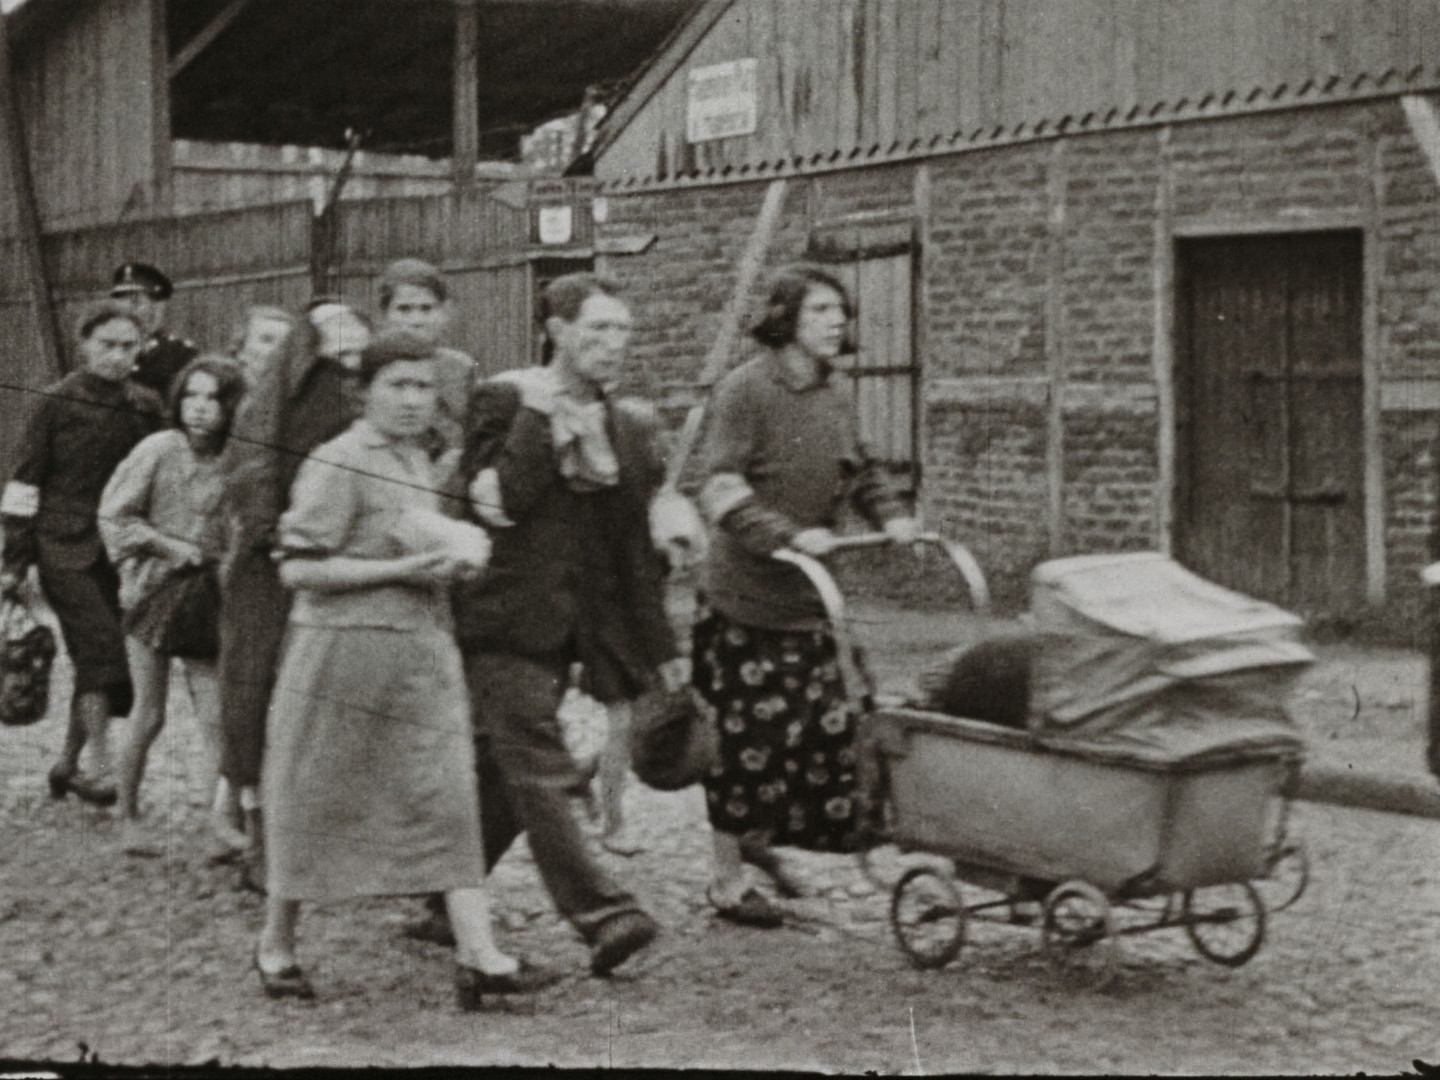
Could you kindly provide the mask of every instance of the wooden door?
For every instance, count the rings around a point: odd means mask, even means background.
[[[817,230],[811,237],[809,256],[816,261],[825,262],[846,287],[855,303],[855,356],[842,357],[837,365],[847,373],[853,391],[861,438],[876,457],[916,484],[918,432],[916,420],[919,371],[913,340],[915,253],[909,221]]]
[[[1183,240],[1177,259],[1177,447],[1176,554],[1191,569],[1223,584],[1306,613],[1339,613],[1359,609],[1365,598],[1361,320],[1362,236],[1348,232]]]

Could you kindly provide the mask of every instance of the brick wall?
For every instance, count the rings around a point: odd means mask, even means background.
[[[1397,101],[1391,100],[1181,124],[1174,127],[1092,134],[1055,143],[1033,143],[931,159],[931,217],[924,259],[924,506],[933,523],[970,543],[1005,595],[1018,600],[1030,567],[1050,554],[1050,425],[1062,431],[1060,553],[1154,547],[1160,518],[1159,408],[1153,370],[1157,226],[1226,219],[1306,222],[1343,215],[1372,221],[1379,366],[1384,379],[1440,379],[1440,217],[1435,180],[1411,137]],[[734,261],[748,234],[765,188],[759,183],[611,198],[611,231],[654,230],[658,239],[644,255],[610,260],[641,302],[643,328],[635,353],[637,379],[654,393],[692,377],[729,289]],[[1434,393],[1416,405],[1387,409],[1383,416],[1388,611],[1408,619],[1416,609],[1415,569],[1425,561],[1437,507],[1430,443],[1440,422]],[[915,166],[887,166],[792,181],[785,228],[772,251],[772,265],[802,255],[811,222],[911,206]],[[1056,370],[1063,372],[1063,413],[1053,418],[1048,389]]]
[[[1047,555],[1048,535],[1044,513],[1047,500],[1045,409],[1022,402],[996,402],[929,410],[925,482],[928,522],[967,544],[985,571],[997,603],[1006,609],[1022,606],[1027,595],[1026,579],[1030,568]]]

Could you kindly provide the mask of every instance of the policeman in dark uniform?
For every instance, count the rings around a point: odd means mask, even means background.
[[[191,341],[172,336],[163,329],[166,302],[173,293],[173,283],[154,266],[138,262],[126,262],[115,270],[110,296],[124,304],[132,311],[148,336],[139,353],[132,379],[166,398],[173,377],[198,354],[199,350]]]

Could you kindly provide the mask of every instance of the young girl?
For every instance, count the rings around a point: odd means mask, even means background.
[[[534,990],[554,977],[502,953],[492,938],[486,897],[469,708],[460,658],[450,627],[449,586],[458,578],[481,571],[490,547],[481,529],[440,517],[435,467],[424,447],[438,400],[433,346],[411,335],[378,337],[361,356],[364,414],[345,433],[317,449],[302,466],[277,530],[281,579],[295,594],[269,714],[261,790],[266,834],[268,907],[254,960],[267,996],[311,997],[314,991],[295,959],[295,938],[301,900],[322,902],[352,897],[443,892],[457,941],[457,992],[462,1009],[478,1008],[482,995]]]
[[[219,607],[209,612],[210,633],[177,641],[175,620],[185,592],[205,574],[213,575],[221,546],[220,506],[224,480],[218,463],[244,386],[238,367],[219,357],[203,356],[182,369],[171,391],[170,428],[144,439],[114,471],[100,502],[100,531],[110,558],[118,568],[129,666],[134,692],[130,732],[119,758],[119,796],[125,823],[121,842],[128,855],[161,855],[159,839],[146,834],[139,817],[139,787],[150,748],[165,722],[171,655],[182,655],[188,687],[204,745],[203,789],[213,797],[214,830],[227,848],[240,848],[238,805],[228,784],[217,783],[220,751],[218,691],[215,670],[215,650],[198,639],[213,638]]]

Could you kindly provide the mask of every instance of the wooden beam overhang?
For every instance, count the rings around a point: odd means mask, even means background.
[[[251,0],[232,0],[228,5],[217,14],[213,20],[186,43],[169,61],[168,75],[172,79],[186,68],[227,29],[251,2]]]

